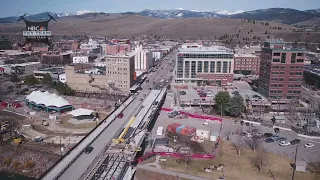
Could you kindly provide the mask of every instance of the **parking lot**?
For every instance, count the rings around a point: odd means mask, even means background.
[[[282,130],[281,129],[279,133],[275,133],[273,128],[271,128],[263,126],[258,126],[260,127],[254,127],[254,128],[259,130],[259,132],[267,133],[271,133],[287,139],[286,142],[289,142],[295,139],[299,139],[301,141],[298,145],[298,151],[297,160],[304,161],[311,163],[320,161],[320,140],[314,140],[298,137],[296,133],[294,132],[286,131]],[[283,156],[287,156],[294,160],[296,145],[282,146],[279,145],[279,142],[266,143],[264,137],[263,142],[263,147],[265,147],[267,151]],[[228,131],[235,132],[243,129],[243,133],[249,131],[253,129],[253,127],[244,125],[243,126],[239,124],[235,124],[234,121],[228,120],[224,120],[223,123],[222,136],[226,136],[226,135]],[[304,145],[308,143],[313,143],[314,147],[309,148],[305,148]],[[232,135],[230,140],[234,141],[238,140],[237,135]],[[248,138],[246,137],[241,137],[244,138]]]
[[[223,90],[223,87],[213,86],[188,86],[188,89],[178,90],[186,92],[184,95],[179,94],[179,96],[181,103],[188,102],[199,101],[203,102],[207,102],[207,103],[211,101],[213,102],[215,96],[218,92]],[[241,96],[245,99],[247,98],[252,99],[254,95],[257,95],[263,98],[264,98],[262,95],[254,91],[252,91],[250,86],[247,82],[243,81],[234,81],[233,86],[229,87],[227,87],[228,93],[229,91],[231,96],[233,92],[238,91]],[[197,91],[198,90],[203,90],[204,92],[208,92],[206,96],[207,97],[200,97]]]

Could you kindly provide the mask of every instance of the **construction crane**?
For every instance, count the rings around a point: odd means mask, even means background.
[[[119,144],[121,142],[123,143],[127,141],[124,138],[124,137],[127,133],[130,127],[134,121],[135,121],[136,117],[142,109],[143,108],[145,107],[143,106],[142,105],[131,119],[128,124],[122,132],[117,139],[113,139],[113,141],[115,144]]]

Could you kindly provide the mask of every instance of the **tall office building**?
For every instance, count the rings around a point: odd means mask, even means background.
[[[282,39],[269,39],[264,43],[264,47],[262,48],[260,65],[259,84],[258,91],[263,95],[272,100],[281,100],[296,99],[300,97],[301,88],[304,68],[305,50],[301,49],[297,49],[286,47]]]
[[[201,45],[188,43],[189,44],[183,44],[177,53],[176,62],[176,76],[175,81],[178,83],[193,83],[197,81],[202,81],[206,80],[211,81],[218,83],[218,81],[223,85],[233,82],[233,78],[234,56],[233,52],[225,48],[221,47],[205,47]]]

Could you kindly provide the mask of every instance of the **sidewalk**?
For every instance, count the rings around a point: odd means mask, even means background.
[[[193,180],[209,180],[209,179],[196,176],[186,174],[177,172],[174,172],[166,170],[160,169],[155,167],[151,167],[147,165],[138,165],[137,168],[139,168],[151,171],[160,173],[170,175],[175,177],[179,177],[188,179]]]

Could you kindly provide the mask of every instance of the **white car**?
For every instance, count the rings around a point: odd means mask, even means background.
[[[251,138],[253,136],[252,133],[246,133],[246,135],[244,135],[248,138]]]
[[[304,147],[306,148],[310,148],[315,146],[314,145],[313,143],[308,143],[307,144],[306,143]]]
[[[281,141],[280,143],[279,141],[279,145],[282,146],[289,146],[290,144],[290,142]]]

